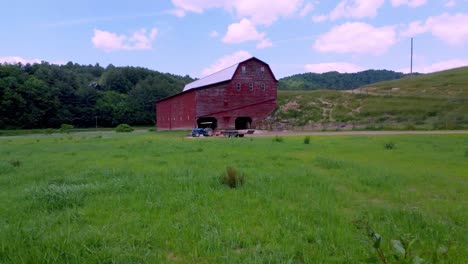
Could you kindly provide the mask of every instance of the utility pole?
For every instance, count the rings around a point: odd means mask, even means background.
[[[98,116],[95,116],[95,127],[97,131],[98,125]]]
[[[411,38],[411,55],[410,70],[410,74],[412,77],[413,73],[413,38]]]

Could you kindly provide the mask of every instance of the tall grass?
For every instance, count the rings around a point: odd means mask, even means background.
[[[0,263],[104,263],[256,263],[261,262],[286,263],[342,263],[377,262],[375,251],[365,233],[356,228],[356,221],[364,218],[382,238],[380,248],[390,258],[395,251],[393,239],[404,243],[406,235],[417,238],[410,253],[432,263],[463,263],[468,257],[466,250],[466,195],[468,170],[465,158],[467,135],[374,136],[312,137],[313,147],[303,143],[304,137],[288,137],[279,144],[270,138],[245,139],[233,141],[217,138],[206,140],[183,140],[185,132],[143,133],[105,133],[101,135],[31,136],[0,139]],[[219,183],[220,173],[227,175],[248,175],[245,185],[234,190]],[[397,147],[389,151],[382,146],[393,141]],[[13,166],[10,161],[21,160],[21,166]],[[235,169],[236,173],[225,169],[228,165]]]

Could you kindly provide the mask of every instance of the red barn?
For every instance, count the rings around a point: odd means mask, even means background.
[[[277,81],[268,64],[254,57],[253,57],[230,67],[188,84],[184,88],[183,92],[156,102],[157,126],[158,130],[189,130],[195,127],[205,127],[209,126],[215,129],[240,129],[255,128],[257,122],[261,121],[275,109],[277,96]]]

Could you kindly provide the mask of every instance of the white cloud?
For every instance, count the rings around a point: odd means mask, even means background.
[[[115,33],[101,30],[97,29],[94,29],[94,35],[92,39],[92,42],[95,48],[104,50],[105,52],[109,52],[121,50],[148,50],[152,48],[152,43],[155,39],[158,33],[157,28],[153,28],[149,33],[146,29],[141,29],[132,33],[131,35],[119,35]]]
[[[397,40],[396,37],[395,28],[391,26],[382,27],[378,28],[368,24],[359,22],[352,23],[347,23],[334,27],[328,32],[318,37],[314,44],[314,49],[320,52],[349,53],[358,53],[380,55],[386,52],[391,46],[395,44]]]
[[[434,36],[440,39],[450,45],[462,45],[468,41],[468,14],[459,13],[454,15],[450,15],[446,13],[439,16],[429,17],[425,22],[419,21],[415,21],[409,24],[407,29],[400,33],[403,36],[412,36],[429,32]]]
[[[454,0],[448,0],[447,2],[446,0],[445,7],[449,7],[448,8],[456,6],[456,1]]]
[[[427,2],[427,0],[391,0],[392,6],[397,7],[403,5],[408,5],[408,6],[413,8],[425,5]]]
[[[222,40],[225,43],[241,43],[251,41],[259,41],[257,48],[261,49],[273,46],[272,45],[271,41],[265,37],[266,33],[259,33],[252,22],[245,18],[238,23],[234,23],[229,26],[226,34]]]
[[[250,58],[253,56],[248,52],[242,50],[229,55],[227,55],[219,59],[214,63],[206,68],[203,69],[201,73],[202,76],[206,76],[231,66],[235,64]]]
[[[24,58],[17,56],[7,56],[5,57],[0,57],[0,65],[1,63],[12,64],[19,64],[17,63],[26,64],[30,64],[41,63],[46,60],[36,59],[30,59]],[[61,65],[63,65],[67,63],[66,61],[62,60],[57,60],[53,61],[49,61],[50,64]]]
[[[213,30],[210,34],[210,37],[215,38],[219,37],[219,33],[217,31]]]
[[[413,68],[413,72],[425,73],[429,73],[446,70],[459,67],[468,66],[468,59],[449,59],[451,60],[447,60],[438,62],[431,64],[423,64],[415,65]],[[398,70],[405,73],[410,73],[410,68],[405,68],[403,69]]]
[[[17,56],[8,56],[4,57],[0,57],[0,63],[13,64],[17,64],[19,63],[24,64],[28,64],[28,63],[32,64],[37,63],[41,63],[41,60],[37,59],[27,59]]]
[[[258,49],[262,49],[267,48],[273,46],[273,44],[270,39],[266,38],[264,39],[260,42],[257,44],[256,48]]]
[[[328,63],[308,64],[307,63],[304,67],[304,68],[307,72],[322,73],[328,72],[335,71],[342,73],[353,73],[358,72],[366,70],[360,66],[353,64],[345,62],[332,62]]]
[[[253,23],[249,19],[244,18],[238,23],[234,23],[229,26],[227,32],[222,41],[226,43],[240,43],[250,41],[261,40],[265,37],[265,33],[259,33],[256,29]]]
[[[309,2],[310,3],[308,3],[304,6],[300,12],[300,16],[303,17],[307,16],[308,14],[314,10],[314,6],[313,4]]]
[[[377,10],[384,4],[385,0],[371,0],[373,1],[365,0],[343,0],[332,10],[329,16],[330,20],[335,20],[341,18],[360,18],[375,17],[377,14]]]
[[[205,9],[221,8],[231,12],[236,18],[247,18],[255,24],[270,25],[281,17],[286,17],[297,13],[303,2],[303,0],[254,0],[256,1],[248,0],[171,0],[177,10],[182,10],[186,12],[202,13]]]

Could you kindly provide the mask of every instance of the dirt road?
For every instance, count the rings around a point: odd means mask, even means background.
[[[256,133],[252,135],[248,135],[249,137],[270,136],[329,136],[352,135],[413,135],[448,134],[468,134],[468,130],[449,130],[445,131],[348,131],[326,132],[302,131],[256,131]]]

